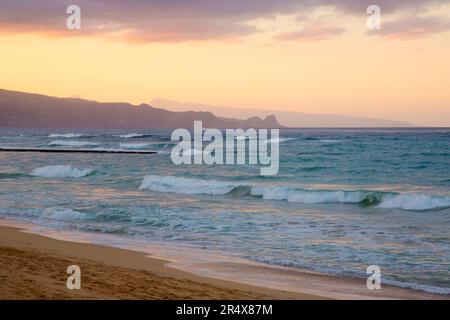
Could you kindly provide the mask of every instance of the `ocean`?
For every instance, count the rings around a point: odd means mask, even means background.
[[[0,147],[151,150],[158,154],[24,153],[0,152],[0,218],[29,222],[53,230],[86,232],[99,239],[114,234],[116,241],[156,243],[214,251],[252,261],[357,278],[365,278],[368,265],[379,265],[384,283],[442,294],[450,294],[450,129],[437,129],[285,129],[280,132],[280,168],[277,176],[260,176],[260,166],[246,165],[173,165],[169,154],[174,144],[170,140],[171,130],[60,130],[0,129]]]

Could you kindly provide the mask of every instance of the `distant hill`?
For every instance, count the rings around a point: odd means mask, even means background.
[[[253,115],[246,119],[236,119],[216,116],[210,112],[196,112],[192,111],[182,112],[174,112],[144,104],[137,106],[127,103],[103,103],[76,98],[58,98],[44,95],[5,90],[0,89],[0,127],[45,128],[85,128],[114,129],[118,128],[129,129],[162,128],[192,128],[194,120],[203,120],[203,126],[213,128],[277,128],[281,127],[274,115],[268,115],[263,119]]]
[[[157,98],[149,103],[155,106],[162,107],[174,111],[184,111],[188,110],[197,111],[208,111],[212,112],[218,116],[222,116],[226,117],[231,115],[236,118],[242,118],[249,117],[250,115],[262,117],[272,114],[277,118],[281,125],[288,127],[298,128],[325,127],[331,127],[336,128],[343,127],[347,128],[356,127],[413,127],[417,126],[408,122],[369,118],[340,115],[311,114],[298,112],[279,111],[271,110],[227,107],[223,107],[192,103],[181,103],[165,99]]]

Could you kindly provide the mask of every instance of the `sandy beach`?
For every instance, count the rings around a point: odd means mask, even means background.
[[[225,299],[326,299],[331,298],[344,299],[348,298],[365,299],[373,298],[380,299],[440,299],[449,297],[412,290],[386,286],[381,291],[363,293],[360,289],[360,280],[287,270],[261,265],[243,265],[235,263],[209,264],[199,265],[197,275],[168,266],[169,262],[164,260],[150,257],[145,253],[98,245],[57,240],[23,230],[17,227],[12,227],[10,222],[3,221],[4,226],[0,227],[0,299]],[[275,279],[284,279],[292,283],[303,283],[295,291],[271,289],[265,286],[256,286],[243,283],[240,278],[247,276],[249,280],[252,273],[257,280],[257,275],[269,275]],[[82,273],[82,290],[67,290],[66,285],[66,268],[70,265],[79,265]],[[220,280],[215,278],[199,276],[202,272],[202,268],[219,270],[225,273],[236,275],[236,281]]]
[[[95,245],[61,241],[21,231],[17,228],[0,226],[0,299],[316,299],[321,298],[315,296],[274,290],[225,281],[200,277],[164,266],[165,261],[148,257],[143,253]],[[82,273],[82,290],[67,290],[66,285],[66,267],[74,264],[80,266]]]

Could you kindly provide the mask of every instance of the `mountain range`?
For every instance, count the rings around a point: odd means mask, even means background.
[[[181,103],[161,98],[155,99],[148,104],[135,105],[123,102],[100,102],[77,98],[61,98],[38,94],[27,93],[0,89],[0,127],[43,128],[87,128],[110,129],[120,128],[126,129],[165,128],[191,128],[195,120],[202,120],[204,127],[219,128],[274,128],[291,127],[295,128],[328,127],[338,128],[365,127],[414,127],[414,124],[407,122],[340,115],[310,114],[306,113],[260,109],[222,107],[193,103]]]
[[[199,120],[203,121],[203,127],[218,128],[278,128],[282,127],[273,115],[268,115],[263,119],[253,115],[247,119],[237,119],[226,117],[219,117],[209,112],[182,111],[178,112],[170,111],[145,104],[137,105],[119,102],[99,102],[76,98],[59,98],[38,94],[34,94],[0,89],[0,127],[41,128],[87,128],[110,129],[181,128],[192,128],[194,121]]]
[[[350,128],[355,127],[359,128],[370,127],[414,127],[417,125],[403,121],[397,121],[373,118],[359,117],[343,115],[323,114],[313,114],[298,112],[281,111],[262,109],[257,109],[213,106],[209,105],[194,103],[182,103],[160,98],[158,98],[151,101],[150,104],[156,107],[164,108],[173,111],[183,111],[187,110],[198,111],[209,111],[214,113],[215,115],[224,117],[231,116],[242,119],[251,116],[265,117],[271,114],[277,118],[281,125],[294,128],[320,128],[324,127],[337,128]]]

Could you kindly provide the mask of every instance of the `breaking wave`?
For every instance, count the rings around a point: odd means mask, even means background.
[[[329,203],[358,204],[366,207],[373,206],[381,208],[410,210],[411,211],[418,211],[450,208],[450,197],[421,194],[386,192],[358,190],[336,190],[302,189],[280,186],[268,187],[245,184],[239,184],[228,182],[177,177],[171,176],[156,176],[152,175],[144,178],[140,186],[140,190],[148,190],[158,192],[184,194],[223,195],[260,197],[265,200],[274,200],[285,201],[293,203],[314,204]]]
[[[117,135],[115,136],[124,139],[142,138],[152,137],[154,135],[145,134],[131,133],[133,134]]]
[[[444,197],[432,196],[424,194],[397,194],[391,197],[387,197],[380,203],[379,207],[388,209],[399,208],[407,210],[429,210],[450,207],[450,197]]]
[[[87,214],[75,211],[70,209],[64,208],[48,208],[43,211],[41,218],[42,218],[61,221],[76,221],[83,220],[87,218]]]
[[[145,143],[120,143],[120,148],[129,149],[144,149],[149,148],[149,147],[154,145],[155,144]]]
[[[233,184],[211,180],[205,180],[185,178],[170,176],[157,176],[151,175],[145,177],[140,186],[139,190],[149,190],[159,192],[183,194],[194,194],[217,195],[222,195],[230,192],[236,187]]]
[[[38,168],[32,171],[30,175],[34,176],[50,178],[79,178],[87,176],[93,173],[95,170],[87,169],[81,169],[75,168],[69,165],[56,165],[54,166],[49,166]]]
[[[60,146],[77,147],[92,146],[96,146],[100,145],[98,143],[82,141],[68,141],[56,140],[49,143],[49,146]]]
[[[88,135],[82,134],[73,133],[61,134],[56,133],[54,134],[50,134],[49,137],[52,138],[74,138],[85,137]]]
[[[267,140],[266,139],[265,143],[282,143],[287,141],[296,140],[293,138],[272,138]]]

